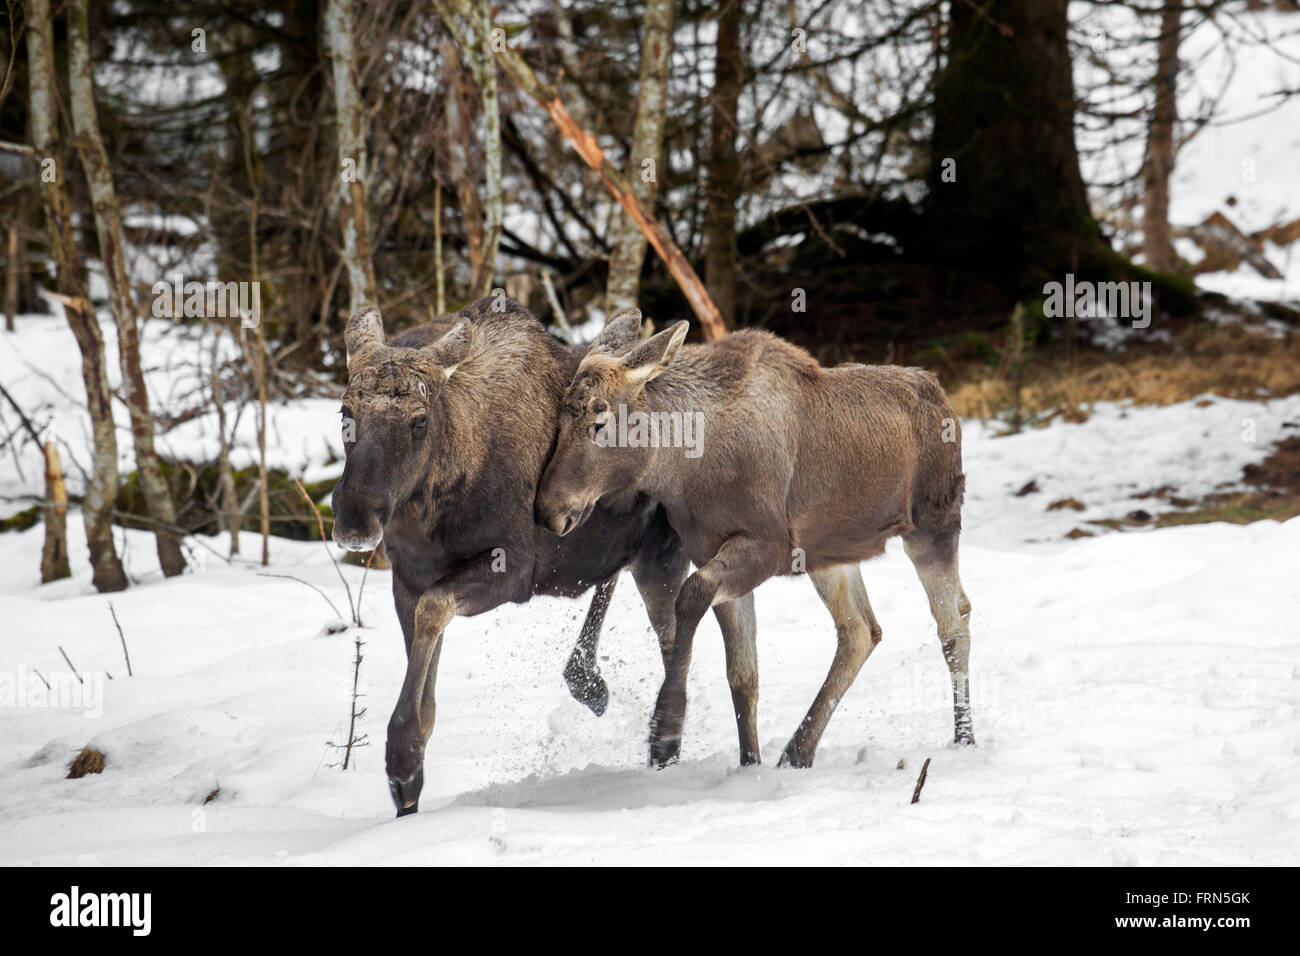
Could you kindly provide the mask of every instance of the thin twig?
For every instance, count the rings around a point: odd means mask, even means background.
[[[129,654],[123,631],[112,604],[110,600],[108,606],[119,635],[123,649],[129,677],[133,675]]]
[[[84,680],[75,667],[61,645],[57,647],[58,649],[80,683],[84,685]]]
[[[279,574],[268,572],[255,572],[259,576],[291,580],[309,587],[313,589],[325,599],[337,617],[341,619],[342,615],[327,594],[319,587],[305,580],[291,575]]]
[[[350,758],[354,746],[358,743],[355,737],[355,725],[359,716],[364,713],[364,708],[359,714],[357,707],[359,680],[359,670],[363,659],[361,651],[362,645],[360,630],[358,629],[355,635],[355,643],[356,651],[354,663],[354,678],[348,738],[343,763],[342,769],[347,770],[349,766]]]
[[[38,669],[33,668],[33,670],[46,686],[47,690],[52,690],[50,683]]]
[[[324,547],[345,589],[352,614],[353,622],[359,625],[359,611],[358,606],[354,604],[350,588],[337,560],[330,549],[325,535],[322,516],[319,509],[299,479],[295,478],[294,481],[302,495],[312,509],[317,519],[319,533]]]
[[[915,804],[919,802],[921,791],[927,779],[928,768],[930,764],[930,758],[927,757],[921,769],[910,804]]]

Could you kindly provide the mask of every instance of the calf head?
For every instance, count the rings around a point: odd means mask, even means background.
[[[655,450],[645,445],[621,441],[619,421],[646,409],[645,386],[669,365],[685,338],[689,323],[683,321],[644,341],[638,341],[642,314],[636,309],[625,309],[613,315],[581,364],[563,400],[555,451],[541,479],[535,506],[537,522],[560,536],[567,534],[588,518],[600,497],[636,487],[650,464]]]
[[[367,551],[377,547],[383,536],[383,527],[396,508],[422,488],[446,443],[451,425],[444,387],[470,348],[473,326],[464,319],[434,343],[418,348],[395,348],[385,345],[380,310],[367,306],[348,321],[345,336],[350,381],[343,397],[342,413],[345,462],[343,475],[332,495],[335,541],[349,550]]]

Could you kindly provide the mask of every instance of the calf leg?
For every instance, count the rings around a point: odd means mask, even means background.
[[[715,605],[713,609],[723,635],[727,673],[737,725],[741,766],[761,763],[757,729],[758,679],[754,598],[752,592],[732,601]]]
[[[746,595],[733,601],[715,605],[714,610],[722,634],[727,661],[727,672],[737,723],[741,765],[760,763],[757,727],[758,686],[755,615],[752,595]],[[676,624],[676,600],[690,563],[679,552],[657,555],[655,559],[633,562],[632,573],[658,638],[666,676],[670,667]]]
[[[836,622],[837,647],[830,670],[811,707],[782,754],[778,765],[803,768],[812,766],[817,746],[831,715],[853,682],[865,661],[881,638],[882,631],[870,605],[858,565],[843,565],[809,573],[819,596]]]
[[[663,664],[667,672],[673,649],[675,629],[675,603],[683,581],[689,569],[689,561],[677,548],[637,556],[631,566],[631,572],[658,640]]]
[[[686,700],[686,686],[695,632],[704,613],[710,606],[743,597],[782,567],[785,560],[785,545],[776,545],[742,534],[726,540],[712,559],[687,578],[676,598],[674,643],[664,682],[660,690],[650,728],[650,762],[661,767],[676,761],[679,755]]]
[[[955,532],[937,538],[915,533],[904,538],[905,550],[914,565],[928,597],[931,613],[935,621],[953,687],[955,743],[967,745],[974,745],[969,686],[969,659],[970,639],[969,626],[970,604],[959,579],[956,548],[957,536]]]
[[[609,696],[608,687],[599,671],[596,656],[602,626],[617,580],[617,574],[596,586],[580,635],[564,671],[564,676],[571,695],[578,701],[586,706],[597,716],[602,716],[607,708]]]

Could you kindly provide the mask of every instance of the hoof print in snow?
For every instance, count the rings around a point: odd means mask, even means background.
[[[70,763],[67,779],[78,779],[90,774],[98,774],[103,772],[106,761],[105,755],[101,752],[89,747],[84,747]]]

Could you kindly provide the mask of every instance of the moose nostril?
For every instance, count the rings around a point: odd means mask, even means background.
[[[571,513],[565,516],[564,523],[560,533],[561,537],[567,535],[572,529],[575,523],[575,516]]]

